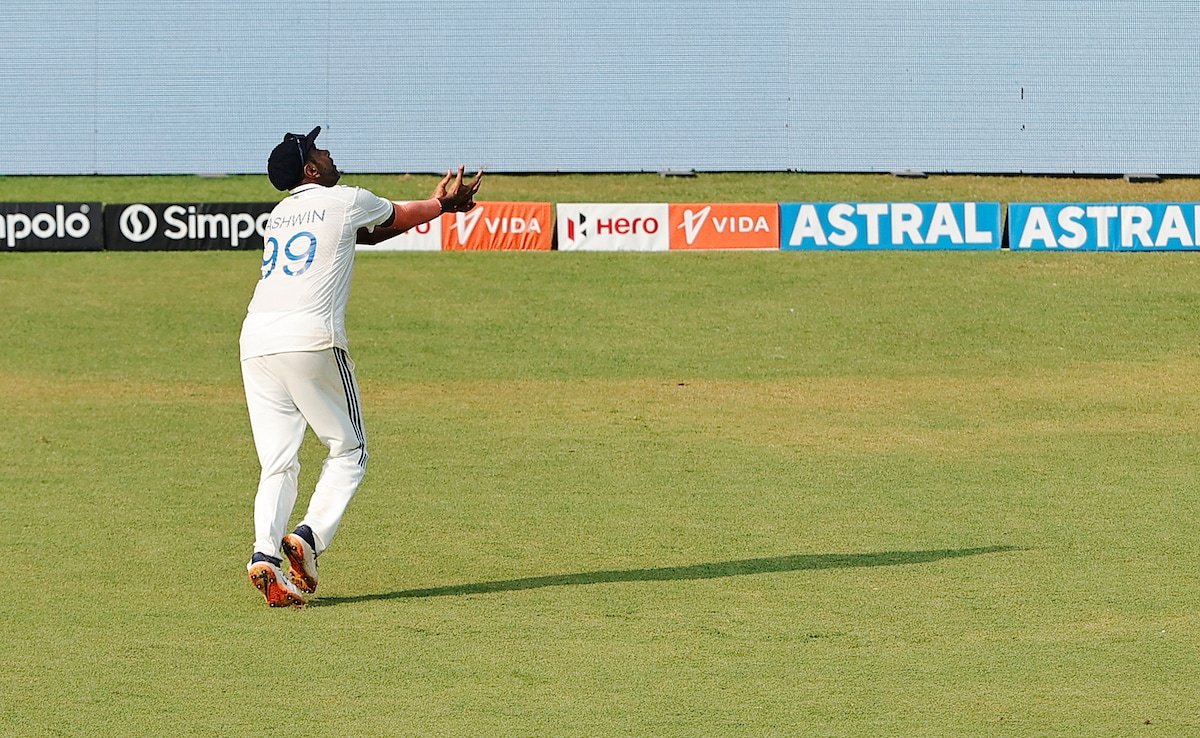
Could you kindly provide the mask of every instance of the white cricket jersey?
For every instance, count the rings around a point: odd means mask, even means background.
[[[306,184],[291,190],[291,195],[275,206],[266,225],[261,278],[256,287],[240,335],[240,359],[294,351],[320,351],[334,346],[346,350],[345,311],[349,296],[357,230],[362,227],[372,229],[393,213],[393,203],[358,187]]]

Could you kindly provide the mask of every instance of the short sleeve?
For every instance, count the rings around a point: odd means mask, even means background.
[[[355,193],[351,216],[355,228],[365,227],[371,230],[391,216],[394,210],[393,203],[389,200],[382,198],[367,190],[358,188]]]

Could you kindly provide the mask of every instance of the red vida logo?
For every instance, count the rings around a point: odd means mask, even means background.
[[[701,203],[697,204],[674,204],[670,205],[671,249],[738,249],[742,248],[765,249],[779,248],[778,205],[773,203]]]
[[[443,216],[446,225],[443,236],[443,250],[548,250],[550,246],[550,233],[546,226],[550,221],[552,211],[550,203],[506,202],[482,202],[470,211]]]

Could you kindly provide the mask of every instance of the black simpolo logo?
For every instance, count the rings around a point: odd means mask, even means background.
[[[101,219],[102,205],[97,202],[41,202],[37,203],[0,203],[0,242],[4,249],[26,251],[77,250],[100,250],[104,243]]]
[[[275,203],[132,203],[107,205],[104,210],[106,248],[113,250],[161,250],[262,249],[265,224]]]

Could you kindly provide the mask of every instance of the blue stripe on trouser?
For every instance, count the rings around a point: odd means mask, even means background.
[[[352,373],[348,364],[348,358],[344,350],[334,347],[334,353],[343,384],[347,400],[348,411],[355,434],[360,446],[360,456],[358,466],[365,467],[366,460],[365,437],[362,427],[358,395],[355,386]]]

